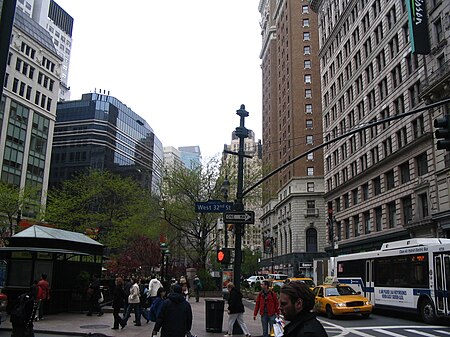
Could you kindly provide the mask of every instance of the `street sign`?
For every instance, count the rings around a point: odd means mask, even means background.
[[[222,213],[226,211],[231,211],[233,208],[233,203],[231,202],[223,202],[219,200],[209,200],[206,202],[195,202],[195,212],[200,213]]]
[[[228,212],[224,213],[224,221],[225,223],[244,224],[254,224],[255,222],[255,215],[254,211],[245,211],[241,212]]]

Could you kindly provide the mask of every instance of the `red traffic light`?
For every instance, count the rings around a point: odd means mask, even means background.
[[[229,248],[222,248],[217,251],[217,260],[219,263],[228,264],[231,262],[231,249]]]

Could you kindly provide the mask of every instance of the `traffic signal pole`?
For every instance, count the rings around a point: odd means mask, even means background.
[[[244,139],[248,137],[249,132],[245,127],[245,117],[249,117],[249,113],[245,109],[245,105],[242,104],[236,113],[240,118],[240,125],[236,128],[235,133],[239,139],[238,160],[237,185],[236,198],[234,204],[234,210],[239,212],[244,211],[243,197],[244,163],[244,157],[246,157],[244,149]],[[237,290],[240,290],[241,269],[242,259],[242,239],[244,224],[240,223],[234,223],[235,235],[235,251],[233,277],[234,284]],[[226,151],[228,153],[237,154],[230,151]]]

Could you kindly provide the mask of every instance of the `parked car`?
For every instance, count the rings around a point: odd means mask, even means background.
[[[266,277],[266,279],[280,280],[284,280],[288,278],[288,275],[284,274],[267,274]]]
[[[372,312],[373,307],[367,298],[363,296],[348,285],[344,284],[334,284],[330,285],[322,285],[315,287],[313,291],[315,295],[315,305],[314,310],[317,312],[326,314],[328,318],[332,318],[336,315],[340,315],[359,314],[366,318],[368,318]]]
[[[248,278],[246,280],[248,284],[248,285],[252,287],[256,285],[256,282],[261,282],[266,279],[262,276],[254,275],[255,276],[251,276]]]

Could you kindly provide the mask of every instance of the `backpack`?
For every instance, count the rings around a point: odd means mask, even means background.
[[[10,320],[13,325],[22,326],[27,327],[32,320],[34,305],[34,301],[32,297],[28,294],[23,294],[19,296],[19,301],[13,308],[10,315]]]

